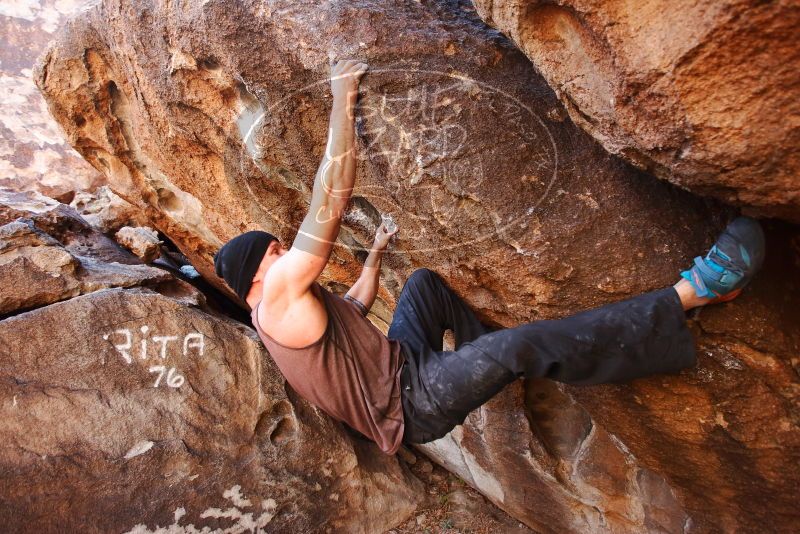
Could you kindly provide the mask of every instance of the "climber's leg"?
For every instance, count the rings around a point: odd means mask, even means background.
[[[402,290],[387,337],[401,341],[406,359],[401,375],[402,400],[405,424],[404,440],[408,442],[419,441],[426,434],[414,424],[417,413],[432,413],[435,409],[429,395],[425,394],[426,386],[420,380],[419,367],[431,368],[445,364],[432,362],[443,357],[443,337],[445,329],[453,329],[456,348],[492,330],[480,322],[472,311],[443,281],[436,273],[427,269],[420,269],[411,274]]]
[[[519,377],[544,377],[572,384],[590,384],[624,381],[657,373],[671,373],[695,364],[695,352],[692,335],[687,327],[681,300],[673,286],[587,311],[559,320],[538,321],[488,333],[461,345],[456,351],[439,351],[436,356],[420,360],[417,381],[411,380],[412,391],[408,392],[409,402],[416,410],[412,415],[412,424],[406,439],[411,442],[424,442],[441,437],[463,421],[470,412],[490,399],[506,385]]]
[[[764,235],[757,221],[746,217],[738,217],[728,225],[704,258],[696,257],[692,268],[682,273],[682,280],[674,286],[587,311],[557,321],[539,321],[485,334],[460,344],[455,351],[443,351],[424,346],[419,357],[412,358],[415,368],[403,370],[404,406],[407,422],[404,441],[422,443],[441,437],[463,421],[470,412],[490,399],[508,383],[520,377],[543,377],[573,384],[592,384],[624,381],[653,374],[674,372],[695,364],[694,342],[685,322],[684,310],[736,297],[762,265],[764,256]]]
[[[697,307],[703,306],[709,303],[712,299],[709,297],[701,297],[697,296],[696,292],[691,283],[685,279],[682,278],[673,286],[678,294],[684,310],[687,311]]]
[[[401,341],[415,353],[419,353],[424,346],[436,351],[442,350],[444,330],[451,329],[454,333],[456,348],[466,341],[474,339],[490,330],[478,320],[474,313],[443,281],[437,273],[423,268],[413,272],[402,289],[387,337]]]

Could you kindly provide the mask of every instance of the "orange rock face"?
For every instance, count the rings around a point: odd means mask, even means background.
[[[385,327],[404,280],[417,267],[433,268],[488,321],[501,326],[557,317],[673,283],[694,256],[704,253],[735,210],[695,196],[639,170],[610,154],[571,120],[547,82],[511,43],[486,27],[467,3],[371,0],[355,3],[309,1],[176,3],[107,0],[66,25],[37,68],[37,82],[73,146],[107,177],[113,191],[146,212],[154,227],[172,240],[207,279],[214,280],[212,256],[223,242],[248,229],[262,228],[290,243],[307,207],[315,171],[325,146],[330,100],[328,80],[330,60],[356,56],[372,66],[362,83],[358,111],[358,183],[334,254],[322,281],[336,291],[353,282],[382,213],[391,212],[401,231],[384,263],[382,287],[371,318]],[[445,438],[422,448],[519,520],[541,532],[676,532],[755,531],[767,522],[778,531],[797,521],[796,488],[800,484],[797,362],[800,291],[797,229],[775,221],[768,223],[771,257],[762,277],[735,302],[704,311],[693,320],[701,349],[698,366],[678,376],[658,376],[619,386],[568,389],[549,383],[515,383]]]
[[[620,0],[568,0],[556,3],[533,0],[473,0],[483,20],[507,34],[533,62],[566,107],[572,119],[610,151],[662,177],[701,194],[712,195],[735,204],[755,208],[754,212],[800,221],[800,162],[796,148],[800,143],[800,129],[792,118],[800,115],[800,48],[795,37],[800,30],[800,8],[795,1],[759,2],[753,0],[683,1],[650,0],[632,3]]]

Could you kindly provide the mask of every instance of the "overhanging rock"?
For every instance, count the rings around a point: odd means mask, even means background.
[[[224,241],[248,229],[263,228],[290,242],[307,208],[313,176],[324,149],[330,101],[327,78],[331,59],[359,57],[372,66],[362,83],[358,124],[359,152],[358,185],[335,252],[323,279],[335,289],[354,281],[381,212],[391,212],[402,230],[383,271],[383,284],[372,319],[385,325],[404,281],[417,266],[433,268],[486,319],[500,325],[560,316],[672,283],[691,258],[705,251],[733,211],[696,197],[638,171],[609,154],[569,120],[555,94],[511,43],[484,25],[465,2],[269,2],[214,0],[202,3],[102,2],[71,22],[41,60],[36,80],[74,147],[108,176],[114,191],[146,211],[154,226],[176,243],[206,277],[215,280],[211,256]],[[467,420],[444,452],[426,449],[516,517],[542,532],[589,531],[642,532],[649,525],[706,532],[719,526],[757,530],[768,511],[780,526],[797,519],[792,489],[797,486],[797,383],[792,356],[797,346],[797,287],[785,287],[779,296],[767,282],[752,287],[739,302],[703,313],[700,366],[678,377],[657,377],[626,386],[552,391],[552,399],[578,398],[573,417],[549,408],[516,385]],[[773,246],[788,252],[770,268],[783,283],[797,270],[787,229]],[[549,421],[577,421],[576,430],[548,438],[542,429]],[[616,473],[603,471],[616,457],[626,465]],[[748,408],[754,402],[770,408],[761,413]],[[762,330],[775,315],[780,326]],[[768,445],[771,424],[778,447]],[[552,452],[548,440],[567,443]],[[514,493],[527,480],[529,493]],[[751,469],[735,474],[744,460]],[[673,458],[679,449],[687,461]]]

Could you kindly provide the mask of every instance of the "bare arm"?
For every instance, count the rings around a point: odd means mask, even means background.
[[[327,143],[324,156],[316,174],[310,206],[291,249],[274,263],[265,278],[264,287],[265,296],[272,290],[281,292],[284,297],[291,300],[305,295],[324,268],[328,261],[339,232],[340,224],[354,186],[356,168],[354,114],[360,78],[367,69],[367,64],[352,60],[338,62],[332,69],[331,82],[333,101]]]
[[[352,287],[347,292],[346,296],[356,300],[364,306],[363,314],[366,315],[373,304],[379,287],[380,271],[382,257],[390,239],[399,230],[396,228],[390,233],[384,224],[381,224],[377,231],[375,239],[369,253],[359,277]]]

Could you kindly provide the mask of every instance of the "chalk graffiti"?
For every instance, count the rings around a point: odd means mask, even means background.
[[[406,253],[441,252],[499,238],[523,254],[536,254],[519,246],[519,238],[528,235],[527,226],[533,215],[554,191],[559,171],[559,151],[547,122],[537,114],[530,101],[459,72],[404,68],[370,68],[371,87],[359,101],[356,120],[359,144],[355,157],[377,171],[382,179],[359,181],[352,193],[380,212],[392,212],[402,223],[403,248],[392,252]],[[297,117],[297,102],[319,98],[319,88],[330,84],[327,75],[271,101],[266,109],[255,96],[246,91],[241,95],[242,111],[234,124],[243,141],[225,154],[244,172],[244,162],[251,159],[266,175],[273,176],[270,153],[276,126],[289,127]],[[354,202],[348,223],[372,233],[378,221]],[[308,185],[289,172],[278,175],[288,187],[310,194]],[[453,241],[430,238],[430,231],[451,235],[449,229],[467,227],[475,231],[453,236]],[[244,182],[251,196],[269,214],[272,210],[258,200],[264,195],[252,189],[249,180]],[[496,186],[498,171],[509,176],[501,188]],[[337,163],[326,144],[327,166]],[[327,212],[315,214],[320,222],[331,215]],[[275,224],[285,225],[284,221],[274,219]],[[384,76],[390,83],[379,82]]]
[[[202,333],[190,333],[185,336],[184,341],[183,348],[183,352],[184,356],[187,356],[189,348],[195,348],[199,350],[198,355],[202,356],[204,351],[204,337]],[[191,343],[190,340],[195,340]]]
[[[167,377],[165,382],[169,387],[178,388],[183,384],[185,380],[183,376],[177,373],[174,367],[168,369],[164,366],[158,365],[160,366],[151,366],[148,371],[152,373],[156,372],[160,373],[152,387],[158,387],[160,382],[164,376],[166,371]]]
[[[173,341],[178,339],[178,336],[153,336],[152,340],[157,343],[161,343],[161,349],[159,354],[161,359],[165,359],[167,357],[166,353],[168,341]]]
[[[199,527],[194,524],[180,524],[182,520],[186,522],[187,510],[183,506],[176,508],[174,512],[174,520],[171,525],[161,526],[155,525],[151,531],[147,525],[142,523],[138,524],[125,534],[176,534],[180,533],[209,534],[224,534],[250,532],[255,533],[262,533],[277,514],[278,504],[275,499],[270,498],[254,501],[242,494],[240,485],[236,485],[223,492],[223,497],[227,502],[220,508],[208,508],[199,514],[199,519],[204,525]],[[211,519],[210,524],[206,525],[205,519]]]
[[[102,336],[104,340],[109,341],[126,365],[131,365],[137,357],[135,347],[138,347],[138,360],[145,360],[155,358],[166,361],[174,351],[182,348],[182,357],[203,356],[205,349],[205,337],[203,333],[197,332],[192,332],[183,336],[182,347],[179,343],[180,335],[153,335],[148,338],[150,327],[145,325],[138,329],[142,336],[135,344],[134,333],[129,329],[117,329]],[[185,377],[179,373],[175,367],[169,367],[165,365],[153,365],[148,368],[150,373],[159,373],[153,385],[156,388],[163,384],[173,388],[178,388],[185,383]],[[170,342],[174,348],[170,354]],[[152,346],[155,346],[155,354],[153,354]]]

